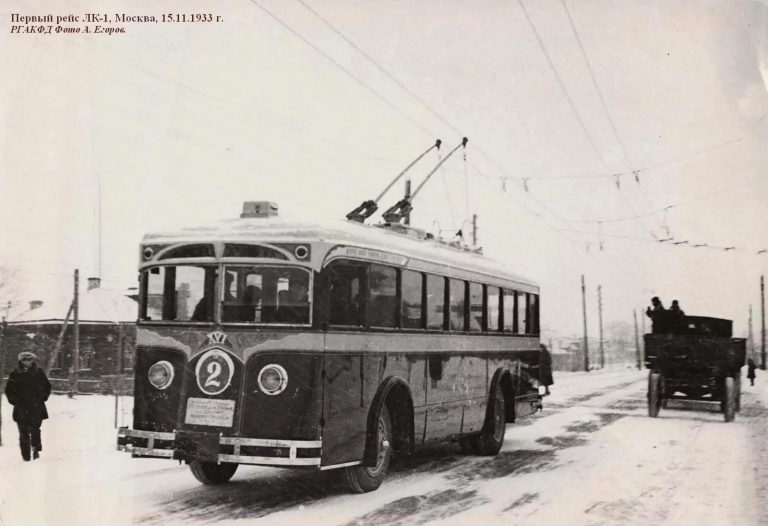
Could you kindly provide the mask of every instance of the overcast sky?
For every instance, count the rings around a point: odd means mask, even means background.
[[[467,135],[466,163],[460,151],[435,175],[415,201],[414,224],[450,237],[473,213],[479,214],[479,241],[488,255],[541,283],[544,327],[557,334],[577,333],[581,326],[580,274],[586,275],[591,334],[597,331],[596,286],[602,284],[605,322],[627,321],[655,295],[680,301],[687,313],[734,318],[738,330],[745,331],[750,303],[759,317],[759,277],[766,269],[768,242],[768,148],[768,15],[762,2],[660,0],[633,2],[614,0],[439,1],[234,0],[227,2],[157,2],[1,0],[3,25],[0,48],[3,58],[0,199],[0,266],[15,269],[22,302],[69,293],[75,266],[85,278],[98,272],[98,195],[101,190],[103,287],[120,290],[135,284],[138,244],[144,232],[238,216],[242,200],[275,200],[283,213],[340,218],[364,199],[372,198],[407,164],[440,137],[445,153]],[[10,35],[10,15],[81,14],[87,11],[159,16],[163,13],[210,13],[224,17],[219,24],[125,24],[125,35]],[[416,185],[439,159],[433,152],[412,173]],[[384,208],[400,197],[399,185],[383,201]]]

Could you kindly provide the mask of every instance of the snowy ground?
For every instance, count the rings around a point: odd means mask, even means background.
[[[768,375],[758,370],[757,386],[743,385],[743,409],[734,423],[724,424],[722,415],[699,406],[697,411],[677,406],[662,410],[658,419],[648,418],[645,406],[646,371],[622,371],[560,374],[543,411],[523,424],[508,425],[505,447],[497,458],[460,456],[457,445],[449,444],[423,453],[415,459],[395,465],[390,477],[378,491],[364,495],[347,494],[333,472],[295,471],[241,466],[230,484],[212,488],[199,485],[185,467],[168,460],[136,459],[115,450],[114,398],[101,396],[53,397],[48,404],[52,418],[43,425],[44,452],[41,460],[24,463],[18,453],[16,432],[7,402],[3,401],[3,446],[0,450],[0,523],[4,526],[74,526],[138,524],[296,525],[517,524],[545,525],[749,525],[768,524]],[[119,420],[129,422],[130,398],[121,402]]]

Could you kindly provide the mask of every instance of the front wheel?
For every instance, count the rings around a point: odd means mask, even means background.
[[[371,467],[359,465],[344,468],[343,476],[347,487],[355,493],[363,493],[372,491],[377,489],[386,477],[392,456],[391,439],[392,441],[391,423],[387,408],[383,406],[381,410],[378,421],[376,432],[377,456],[375,465]]]
[[[658,373],[651,372],[649,375],[648,394],[648,411],[650,417],[657,417],[662,403],[663,390],[662,387],[662,376]]]
[[[490,398],[484,426],[480,434],[470,437],[471,442],[474,450],[481,455],[491,456],[497,454],[503,445],[506,426],[506,404],[503,392],[500,383],[497,383]]]
[[[723,406],[724,418],[726,422],[731,422],[735,419],[736,403],[736,398],[735,381],[733,377],[726,377],[724,384],[724,400]]]
[[[238,467],[238,463],[221,463],[196,461],[192,461],[189,465],[190,470],[195,478],[200,482],[206,485],[216,485],[226,483],[231,479]]]

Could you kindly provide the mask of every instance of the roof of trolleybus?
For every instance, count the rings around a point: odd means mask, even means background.
[[[208,225],[182,228],[174,231],[145,234],[141,245],[167,245],[168,247],[194,243],[248,243],[269,245],[273,243],[306,243],[312,245],[312,266],[318,271],[330,257],[351,257],[333,250],[337,247],[355,247],[397,256],[393,259],[378,261],[383,264],[420,268],[419,262],[425,262],[447,269],[480,274],[499,282],[500,286],[517,286],[518,290],[538,293],[538,286],[530,280],[509,271],[506,266],[470,250],[453,247],[443,241],[425,237],[413,228],[413,234],[406,233],[407,229],[399,225],[393,227],[369,225],[343,220],[310,221],[278,216],[231,219]],[[143,260],[142,266],[154,265],[159,262]],[[369,257],[361,256],[356,259],[376,260],[375,256]],[[307,261],[293,260],[294,263],[308,265]],[[327,247],[324,252],[319,244]],[[169,259],[160,263],[172,263]]]

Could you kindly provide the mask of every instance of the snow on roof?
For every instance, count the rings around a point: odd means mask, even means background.
[[[454,264],[462,268],[475,269],[506,277],[536,286],[530,280],[510,271],[505,265],[473,252],[451,247],[445,243],[432,239],[421,239],[386,228],[343,220],[309,221],[301,219],[273,216],[262,218],[244,218],[224,220],[210,225],[184,228],[168,232],[145,234],[143,244],[170,244],[205,241],[265,241],[304,242],[321,241],[343,245],[357,245],[443,264]]]
[[[138,303],[118,292],[99,288],[95,288],[80,294],[79,298],[78,317],[80,322],[136,322],[138,315]],[[22,323],[56,321],[62,321],[66,318],[72,298],[53,298],[45,300],[40,308],[29,310],[11,318],[8,323]]]

